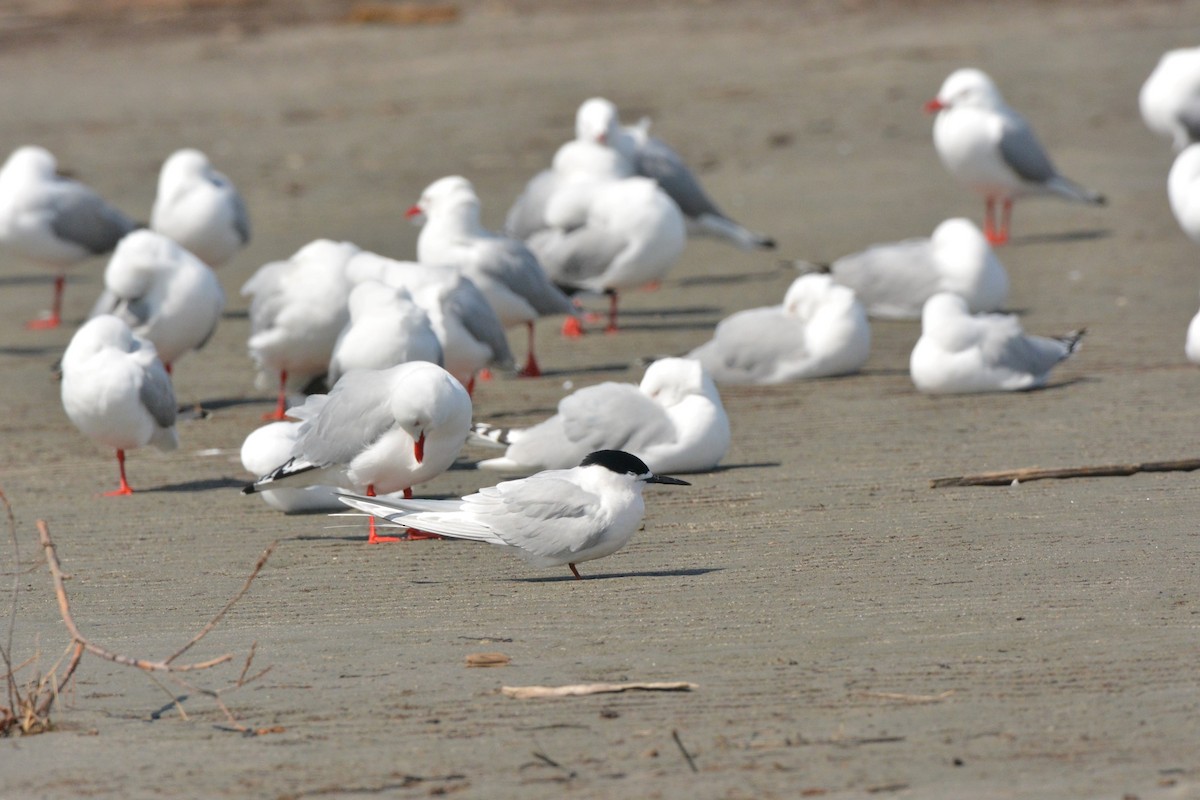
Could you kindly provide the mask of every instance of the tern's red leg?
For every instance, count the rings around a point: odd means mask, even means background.
[[[569,563],[568,565],[573,574],[576,579],[581,579],[581,576],[574,563]]]
[[[520,377],[540,377],[542,373],[536,360],[534,346],[534,324],[531,320],[526,323],[528,334],[528,355],[526,363],[523,369],[518,373]]]
[[[281,421],[287,419],[286,414],[286,408],[287,404],[286,393],[287,371],[281,369],[277,403],[275,411],[263,415],[262,419],[266,421]]]
[[[61,323],[61,309],[65,283],[65,276],[61,274],[55,277],[52,307],[48,315],[28,322],[25,327],[30,330],[53,329],[59,327]]]
[[[562,329],[562,335],[566,338],[580,338],[585,334],[580,319],[576,316],[570,316],[564,322]]]
[[[444,538],[439,535],[426,532],[410,527],[406,529],[406,538],[410,541],[418,540],[437,539]],[[412,499],[412,492],[411,488],[405,488],[404,493],[405,499]]]
[[[127,482],[125,470],[125,455],[123,449],[117,449],[116,454],[119,468],[120,480],[120,484],[118,489],[104,493],[104,496],[116,496],[131,495],[133,490]]]
[[[372,544],[392,542],[396,542],[400,541],[400,537],[388,536],[378,536],[376,530],[376,520],[373,515],[369,517],[369,530],[368,543]],[[373,484],[369,484],[366,493],[367,497],[374,497],[376,494]]]
[[[610,297],[610,301],[609,320],[606,329],[606,333],[611,334],[618,332],[617,320],[618,316],[618,295],[616,291],[612,291]]]

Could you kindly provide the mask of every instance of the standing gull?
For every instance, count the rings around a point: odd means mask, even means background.
[[[528,330],[528,357],[521,374],[532,377],[542,374],[534,352],[534,323],[540,316],[574,314],[575,309],[569,298],[552,284],[531,250],[522,241],[485,230],[480,220],[480,202],[472,184],[462,176],[449,176],[436,181],[426,188],[418,201],[406,214],[411,219],[424,218],[424,224],[417,242],[417,259],[422,264],[455,266],[481,290],[505,328],[523,324]]]
[[[87,321],[73,336],[62,358],[61,398],[66,415],[85,435],[116,450],[120,479],[119,487],[107,496],[132,494],[125,473],[125,451],[150,444],[164,450],[173,450],[179,445],[175,428],[176,404],[171,382],[152,344],[137,337],[121,319],[110,315],[102,315]]]
[[[837,284],[829,275],[801,275],[790,286],[781,305],[743,310],[719,322],[711,340],[693,350],[687,357],[699,361],[719,384],[775,384],[794,380],[850,374],[858,371],[867,360],[870,348],[870,329],[866,314],[851,288]]]
[[[268,263],[256,271],[241,289],[241,295],[251,297],[249,351],[259,370],[259,384],[277,379],[278,393],[275,411],[264,418],[277,420],[284,419],[288,388],[300,389],[326,372],[338,337],[349,318],[347,302],[351,284],[347,277],[347,263],[360,250],[352,243],[318,239],[304,246],[287,260]]]
[[[149,230],[139,230],[127,235],[117,246],[104,273],[105,292],[100,302],[106,305],[102,311],[121,317],[137,335],[153,343],[168,372],[181,356],[204,345],[215,330],[225,303],[224,292],[214,273],[204,262],[167,237]]]
[[[610,555],[622,548],[641,524],[645,511],[642,493],[646,484],[689,485],[685,481],[656,474],[636,456],[617,450],[604,450],[588,454],[576,468],[540,472],[527,478],[502,482],[457,500],[403,500],[341,495],[344,504],[391,522],[450,537],[486,542],[505,548],[536,567],[568,566],[577,580],[581,577],[576,564]]]
[[[635,126],[621,126],[616,106],[605,98],[591,98],[582,104],[577,113],[577,120],[585,118],[596,120],[592,125],[604,127],[606,136],[631,164],[633,173],[655,180],[678,206],[687,220],[689,232],[699,235],[713,236],[730,242],[743,249],[773,250],[776,244],[772,238],[749,230],[725,214],[708,195],[698,179],[679,154],[665,142],[649,134],[650,120],[646,117]]]
[[[1077,350],[1084,331],[1079,330],[1058,338],[1025,335],[1016,316],[999,314],[970,315],[964,300],[958,295],[941,292],[927,301],[922,316],[922,333],[910,356],[910,375],[917,389],[926,393],[962,393],[1027,390],[1044,386],[1052,369]]]
[[[441,345],[427,313],[415,303],[407,289],[393,287],[373,280],[367,280],[354,286],[349,295],[349,321],[338,337],[333,350],[327,376],[331,387],[344,374],[352,369],[383,369],[410,361],[425,361],[443,366],[443,354]]]
[[[507,370],[513,367],[513,359],[502,324],[481,290],[456,268],[399,261],[368,252],[361,252],[351,259],[345,269],[350,281],[355,284],[371,280],[407,290],[415,303],[425,311],[442,347],[445,368],[472,392],[477,372],[491,366]]]
[[[1058,173],[1027,121],[1006,104],[990,77],[978,69],[965,68],[957,70],[947,77],[936,96],[925,105],[925,111],[936,114],[933,131],[934,144],[942,163],[955,179],[985,197],[985,235],[994,245],[1008,242],[1012,205],[1016,198],[1029,195],[1055,195],[1072,201],[1101,205],[1105,203],[1104,197],[1075,183]],[[1001,206],[999,224],[996,219],[996,204]]]
[[[164,163],[160,172],[156,196],[151,215],[151,228],[177,242],[213,268],[223,265],[249,243],[251,233],[249,219],[243,199],[234,184],[223,174],[214,168],[205,154],[196,149],[186,148],[174,152]]]
[[[647,369],[640,384],[606,382],[578,390],[560,401],[556,415],[526,429],[504,429],[484,424],[475,425],[476,438],[507,445],[505,456],[481,461],[479,468],[528,472],[540,469],[565,468],[579,462],[588,452],[600,449],[625,449],[645,461],[656,472],[695,472],[713,469],[728,451],[731,438],[729,421],[715,384],[700,363],[689,359],[667,358],[653,362]]]
[[[48,313],[28,323],[27,327],[33,329],[57,328],[61,323],[62,298],[67,268],[90,257],[110,252],[120,239],[135,228],[137,224],[106,202],[90,187],[58,174],[56,160],[50,152],[41,147],[24,146],[13,152],[0,170],[0,244],[12,252],[55,270],[53,303]]]
[[[247,494],[271,489],[320,485],[339,487],[372,495],[408,490],[441,474],[453,464],[470,430],[472,403],[463,386],[441,367],[425,362],[410,362],[383,370],[354,370],[344,375],[327,395],[311,395],[303,405],[287,412],[302,421],[289,459],[242,490]],[[369,542],[386,541],[377,536],[373,519],[369,531]]]
[[[1200,243],[1200,143],[1188,146],[1177,155],[1168,174],[1167,184],[1169,205],[1176,220],[1183,232],[1195,242]]]

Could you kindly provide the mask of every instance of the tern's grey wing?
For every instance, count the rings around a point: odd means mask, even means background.
[[[676,203],[685,216],[692,218],[707,214],[726,217],[706,193],[693,173],[676,151],[660,139],[648,135],[641,141],[635,156],[635,168],[638,174],[654,179]]]
[[[1024,180],[1034,183],[1045,183],[1056,176],[1057,172],[1032,129],[1024,119],[1015,116],[1007,119],[1003,127],[999,144],[1000,153],[1007,164]]]
[[[914,318],[919,316],[925,300],[937,291],[940,279],[933,258],[931,242],[928,238],[916,238],[899,242],[876,245],[861,252],[838,259],[830,266],[830,272],[838,283],[852,288],[868,312],[875,316]]]
[[[536,232],[545,228],[545,210],[550,197],[553,193],[558,177],[554,171],[548,169],[539,173],[533,177],[508,212],[505,225],[505,233],[522,240],[526,240]]]
[[[493,363],[504,366],[511,365],[514,360],[502,324],[481,290],[472,281],[463,277],[448,298],[447,312],[458,316],[471,336],[490,347],[493,354]]]
[[[394,426],[396,422],[388,404],[390,385],[376,370],[352,370],[341,377],[319,413],[304,422],[299,431],[293,455],[320,466],[347,463]]]
[[[528,302],[539,315],[573,313],[575,309],[568,297],[552,283],[534,254],[525,244],[514,239],[500,238],[494,240],[494,247],[490,261],[494,273],[505,286]]]
[[[462,512],[475,519],[487,522],[489,528],[506,543],[537,559],[547,559],[563,563],[569,561],[571,555],[595,545],[605,532],[605,528],[594,521],[602,499],[565,477],[570,471],[544,471],[525,479],[503,482],[463,498]]]
[[[169,428],[175,424],[177,412],[177,406],[171,380],[161,362],[156,359],[146,365],[143,381],[139,391],[140,400],[158,425],[163,428]]]
[[[604,449],[615,449],[638,453],[646,447],[674,441],[677,434],[673,423],[663,407],[631,384],[607,382],[578,391],[560,401],[558,409],[567,438],[573,443],[586,445],[586,452]]]
[[[56,237],[76,243],[94,254],[106,253],[114,249],[119,240],[139,226],[120,211],[105,201],[89,187],[68,179],[57,179],[55,189],[50,226]]]

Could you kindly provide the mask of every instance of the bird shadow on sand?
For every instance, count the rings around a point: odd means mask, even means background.
[[[681,287],[695,287],[733,285],[755,282],[778,281],[781,277],[790,277],[780,269],[774,269],[769,271],[760,271],[743,273],[716,275],[694,276],[680,279],[677,284]],[[791,267],[790,261],[787,267]]]
[[[1064,243],[1095,240],[1109,237],[1113,234],[1110,229],[1089,229],[1056,233],[1033,234],[1011,237],[1008,245],[1027,245]]]
[[[724,472],[746,469],[773,468],[778,468],[782,466],[782,462],[752,462],[748,463],[728,464],[722,464],[704,472],[690,474],[716,474]]]
[[[191,492],[233,488],[240,488],[246,485],[247,480],[229,477],[190,481],[172,484],[168,484],[147,489],[138,490],[138,492],[157,493]]]
[[[35,356],[40,357],[53,354],[61,355],[64,348],[60,345],[52,346],[29,346],[25,347],[17,346],[12,346],[0,347],[0,355],[15,356],[19,357],[24,356]]]
[[[685,577],[699,576],[725,569],[714,566],[714,568],[697,568],[666,570],[653,570],[599,573],[591,574],[585,572],[581,573],[582,577],[578,580],[571,574],[525,578],[508,578],[507,582],[526,583],[551,583],[609,579],[628,578]]]
[[[546,378],[553,378],[568,377],[574,375],[594,374],[626,371],[631,367],[627,361],[623,363],[600,364],[590,366],[574,367],[567,369],[543,369],[541,377]],[[553,409],[551,413],[557,410]]]
[[[53,274],[49,272],[39,274],[31,274],[15,275],[0,277],[0,286],[7,286],[51,284],[53,281]]]

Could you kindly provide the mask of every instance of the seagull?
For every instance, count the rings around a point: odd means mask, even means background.
[[[540,568],[567,565],[577,580],[581,578],[576,564],[610,555],[624,546],[641,524],[645,512],[642,494],[646,484],[689,485],[686,481],[654,473],[642,460],[624,450],[601,450],[588,454],[576,468],[543,471],[526,478],[502,482],[457,500],[396,500],[341,494],[343,504],[396,524],[418,528],[447,537],[481,541],[507,548],[529,563]]]
[[[349,295],[349,321],[336,341],[328,368],[328,382],[332,387],[345,372],[359,368],[382,369],[410,361],[425,361],[443,366],[443,354],[441,344],[425,311],[415,303],[406,289],[389,286],[374,280],[368,280],[354,286]]]
[[[1193,363],[1200,364],[1200,312],[1196,312],[1188,326],[1185,343],[1185,354],[1188,360]]]
[[[1106,203],[1103,196],[1077,184],[1058,173],[1027,121],[1006,104],[990,77],[978,69],[958,69],[945,79],[936,97],[925,105],[926,113],[936,113],[933,131],[934,144],[943,165],[959,182],[984,195],[986,205],[985,234],[990,242],[997,245],[1007,243],[1013,201],[1021,196],[1053,194],[1068,200],[1098,205]],[[1001,218],[997,226],[996,204],[1001,204]]]
[[[1177,152],[1200,139],[1200,46],[1170,50],[1164,54],[1139,91],[1139,107],[1146,126],[1154,133],[1172,140],[1173,146]]]
[[[241,195],[229,179],[214,168],[205,154],[196,149],[186,148],[175,151],[164,163],[160,172],[150,226],[154,230],[173,239],[211,267],[216,268],[226,263],[249,242],[251,233],[248,215]]]
[[[617,332],[618,295],[622,290],[659,283],[682,254],[686,239],[686,227],[680,210],[653,180],[636,176],[589,185],[584,193],[560,190],[548,203],[546,217],[550,227],[529,238],[528,244],[552,280],[564,288],[609,294],[610,306],[607,333]],[[563,332],[569,336],[582,335],[577,317],[568,317]]]
[[[480,289],[455,268],[399,261],[368,252],[361,252],[352,258],[345,269],[352,284],[370,280],[405,289],[411,294],[413,301],[425,311],[442,347],[445,368],[472,393],[476,374],[489,366],[507,370],[513,368],[513,359],[502,324]]]
[[[910,375],[917,389],[925,393],[961,393],[1027,390],[1044,386],[1052,368],[1076,351],[1084,333],[1082,329],[1058,338],[1025,335],[1016,316],[999,314],[971,315],[963,298],[952,293],[939,293],[928,300],[922,314],[922,333],[910,356]]]
[[[244,440],[240,452],[241,462],[246,471],[256,476],[266,474],[291,458],[303,422],[294,420],[282,420],[267,423],[251,432]],[[256,493],[269,506],[285,514],[335,510],[342,507],[334,489],[328,486],[312,485],[302,487],[267,489]]]
[[[445,472],[456,459],[470,430],[472,408],[469,396],[461,384],[442,368],[427,362],[409,362],[383,370],[355,370],[344,374],[327,395],[310,395],[301,407],[289,409],[287,415],[302,421],[289,459],[242,489],[245,494],[280,488],[326,485],[374,495],[408,490]],[[388,541],[377,536],[372,519],[368,542]]]
[[[61,399],[68,418],[87,436],[116,450],[120,479],[119,487],[105,496],[126,495],[133,493],[125,474],[125,451],[150,444],[165,451],[177,448],[176,405],[171,380],[151,343],[136,336],[125,322],[113,315],[100,315],[88,321],[75,332],[62,358]]]
[[[587,453],[601,449],[624,449],[645,461],[656,472],[699,472],[713,469],[727,452],[731,440],[730,423],[713,380],[697,360],[666,358],[651,363],[639,384],[607,382],[581,389],[559,401],[557,414],[527,429],[505,429],[479,423],[473,428],[476,442],[508,445],[504,456],[479,462],[478,468],[530,472],[540,469],[565,468],[578,463]]]
[[[57,328],[61,323],[62,298],[67,268],[90,257],[107,253],[115,247],[118,241],[138,225],[119,210],[106,202],[91,188],[75,180],[58,175],[56,159],[48,150],[35,146],[23,146],[14,151],[0,169],[0,245],[18,255],[40,263],[55,270],[53,305],[48,313],[26,324],[29,329]]]
[[[541,371],[534,352],[534,321],[543,316],[577,313],[572,301],[549,280],[534,254],[521,240],[489,232],[480,222],[480,201],[470,181],[460,176],[448,176],[429,185],[416,203],[405,213],[411,220],[423,219],[424,223],[417,244],[417,259],[422,264],[455,266],[481,290],[505,328],[523,324],[528,330],[528,358],[520,374],[531,377],[539,376]]]
[[[1200,243],[1200,143],[1187,146],[1176,157],[1169,172],[1167,183],[1169,204],[1178,224],[1185,234],[1195,242]]]
[[[169,374],[173,365],[185,353],[201,348],[213,334],[225,305],[225,294],[216,276],[205,263],[171,239],[154,231],[143,229],[127,234],[116,247],[104,273],[105,291],[98,303],[104,313],[111,313],[123,319],[138,336],[151,341]]]
[[[801,379],[844,375],[859,371],[868,358],[870,347],[870,329],[866,313],[850,288],[837,284],[830,275],[809,274],[798,277],[789,288],[781,305],[750,309],[738,312],[718,323],[711,340],[691,351],[687,357],[698,360],[719,384],[775,384]]]
[[[951,218],[940,223],[930,236],[871,246],[863,251],[843,257],[824,267],[796,261],[796,267],[802,271],[816,270],[828,272],[836,282],[853,289],[870,316],[885,319],[919,319],[925,301],[938,291],[948,291],[964,296],[972,312],[999,311],[1005,306],[1009,289],[1008,275],[985,237],[973,223],[963,218]]]
[[[645,117],[635,126],[621,126],[616,106],[606,98],[594,97],[585,101],[577,111],[577,128],[602,130],[605,139],[631,163],[631,173],[654,179],[679,207],[686,219],[689,232],[698,235],[709,235],[728,241],[743,249],[773,250],[776,244],[772,238],[746,229],[723,212],[709,196],[681,156],[665,142],[649,134],[650,120]]]
[[[347,276],[347,263],[360,250],[352,243],[318,239],[304,246],[287,260],[271,262],[258,269],[241,288],[241,295],[251,298],[250,313],[251,334],[248,340],[248,349],[259,370],[259,383],[263,384],[278,375],[278,397],[275,410],[264,418],[275,420],[284,419],[289,386],[301,389],[326,372],[337,338],[349,320],[348,299],[351,284]]]

